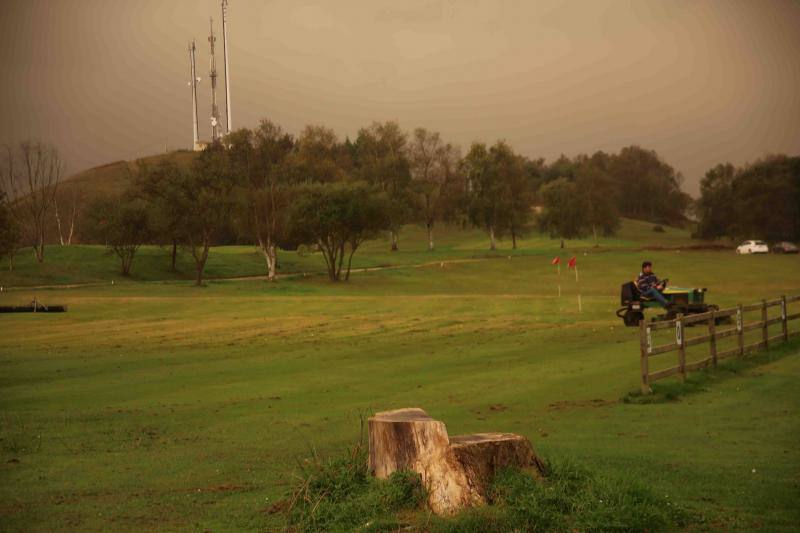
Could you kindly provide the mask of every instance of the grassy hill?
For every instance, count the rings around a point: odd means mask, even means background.
[[[76,231],[75,242],[79,242],[81,229],[80,223],[84,210],[94,198],[116,194],[123,191],[129,186],[137,168],[137,162],[141,161],[151,165],[156,165],[166,159],[172,160],[179,165],[189,165],[197,153],[183,150],[151,156],[132,161],[117,161],[82,171],[66,178],[59,184],[56,195],[56,200],[62,221],[62,232],[66,238],[72,210],[76,206]],[[51,213],[46,230],[46,242],[59,242],[58,230],[54,212]]]
[[[360,414],[415,405],[446,422],[451,434],[506,430],[528,436],[541,456],[550,461],[575,461],[615,486],[644,485],[664,509],[673,506],[688,511],[688,529],[791,531],[800,521],[797,502],[800,453],[798,449],[800,345],[797,341],[746,360],[726,362],[719,370],[692,374],[685,385],[673,380],[655,383],[658,401],[648,404],[625,402],[639,386],[638,331],[623,327],[614,315],[620,283],[634,274],[645,256],[677,284],[708,286],[710,299],[725,306],[800,292],[800,258],[788,256],[737,256],[730,251],[640,250],[663,241],[646,225],[627,221],[619,236],[595,251],[588,242],[571,243],[567,253],[579,256],[584,311],[578,314],[574,279],[565,276],[563,298],[557,297],[550,257],[559,251],[557,241],[533,235],[516,254],[504,249],[488,258],[481,232],[441,231],[440,251],[426,256],[423,235],[408,227],[397,254],[387,252],[388,242],[370,242],[359,259],[362,265],[389,261],[419,264],[423,258],[477,258],[481,260],[358,273],[347,284],[331,284],[321,276],[285,278],[273,284],[257,280],[211,282],[202,289],[183,281],[156,283],[138,281],[75,289],[25,290],[0,292],[0,304],[22,303],[35,294],[43,301],[70,305],[68,313],[0,315],[0,477],[0,522],[5,530],[282,530],[287,520],[276,505],[296,483],[309,456],[338,457],[358,439]],[[400,528],[446,531],[487,530],[485,521],[442,522],[420,510],[398,517]],[[105,277],[113,264],[93,248],[77,250],[70,276]],[[213,250],[216,272],[258,270],[258,259],[246,260],[248,250],[236,247]],[[597,509],[595,529],[632,530],[610,501]],[[286,256],[283,268],[308,260],[320,266],[321,259]],[[688,243],[688,235],[667,230],[670,243]],[[688,361],[703,357],[703,347],[691,346]],[[154,279],[161,273],[140,268]]]
[[[196,153],[185,150],[179,150],[173,152],[151,156],[132,161],[117,161],[83,171],[66,178],[59,186],[60,192],[64,194],[65,198],[77,190],[86,195],[108,195],[122,192],[130,183],[138,162],[143,162],[149,165],[154,166],[165,160],[171,160],[180,165],[188,165],[196,158]]]

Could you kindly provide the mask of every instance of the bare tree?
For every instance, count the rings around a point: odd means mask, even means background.
[[[64,222],[67,227],[66,239],[62,227],[62,220],[59,212],[58,197],[54,201],[54,207],[55,215],[59,237],[60,246],[69,246],[74,235],[75,223],[78,205],[82,195],[80,189],[76,187],[71,189],[67,199],[69,206],[69,218]]]
[[[11,200],[12,211],[20,226],[24,227],[32,240],[35,256],[40,264],[44,259],[45,231],[49,210],[54,205],[56,192],[64,170],[63,163],[56,148],[40,141],[23,141],[16,147],[6,145],[3,173],[5,184]]]

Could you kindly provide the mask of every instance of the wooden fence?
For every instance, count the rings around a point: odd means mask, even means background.
[[[641,391],[646,394],[651,392],[650,383],[676,374],[680,375],[681,380],[685,379],[686,372],[716,365],[719,360],[733,356],[743,356],[754,351],[767,348],[772,344],[800,335],[800,330],[789,333],[789,322],[800,317],[800,312],[788,314],[788,304],[800,301],[800,296],[783,297],[772,300],[764,300],[760,303],[745,306],[739,305],[733,308],[683,316],[678,314],[677,319],[647,323],[643,319],[640,324],[641,372]],[[662,354],[677,351],[677,365],[651,373],[649,369],[651,358]],[[687,347],[709,344],[709,355],[703,359],[686,363]],[[674,328],[674,342],[653,346],[653,331]],[[686,332],[687,326],[705,324],[704,334],[687,339]],[[737,337],[734,348],[721,351],[717,349],[718,341],[733,336]],[[745,333],[760,330],[759,340],[745,345]],[[760,320],[745,323],[745,314],[760,311]],[[781,333],[769,336],[769,326],[781,324]],[[769,308],[780,306],[780,316],[769,318]],[[727,319],[733,322],[733,326],[723,328],[723,324],[717,324],[718,319]]]

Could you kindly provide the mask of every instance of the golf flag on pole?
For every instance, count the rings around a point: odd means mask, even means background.
[[[561,295],[561,286],[560,265],[561,261],[559,256],[557,256],[551,261],[551,265],[555,265],[557,266],[558,276],[558,296],[560,299]]]
[[[582,312],[582,304],[581,300],[579,280],[577,264],[576,257],[574,256],[568,260],[568,267],[575,270],[576,284],[577,290],[578,308],[579,312]]]

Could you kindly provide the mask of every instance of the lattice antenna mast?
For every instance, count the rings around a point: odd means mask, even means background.
[[[210,58],[210,69],[209,74],[211,82],[211,94],[212,98],[211,119],[211,131],[212,141],[219,139],[219,112],[217,104],[216,91],[216,86],[217,74],[215,60],[215,45],[216,37],[214,36],[213,25],[213,18],[210,18],[210,35],[208,39],[210,43],[210,49],[211,53]]]
[[[194,38],[189,45],[190,73],[190,80],[188,85],[191,87],[192,93],[192,108],[193,130],[193,150],[197,150],[199,145],[198,117],[197,98],[197,85],[200,80],[200,78],[196,76],[196,71],[195,52],[196,48]]]
[[[227,14],[228,0],[222,0],[222,15],[223,37],[224,68],[226,91],[226,132],[230,133],[232,129],[230,86],[230,71],[228,55],[227,36]]]

